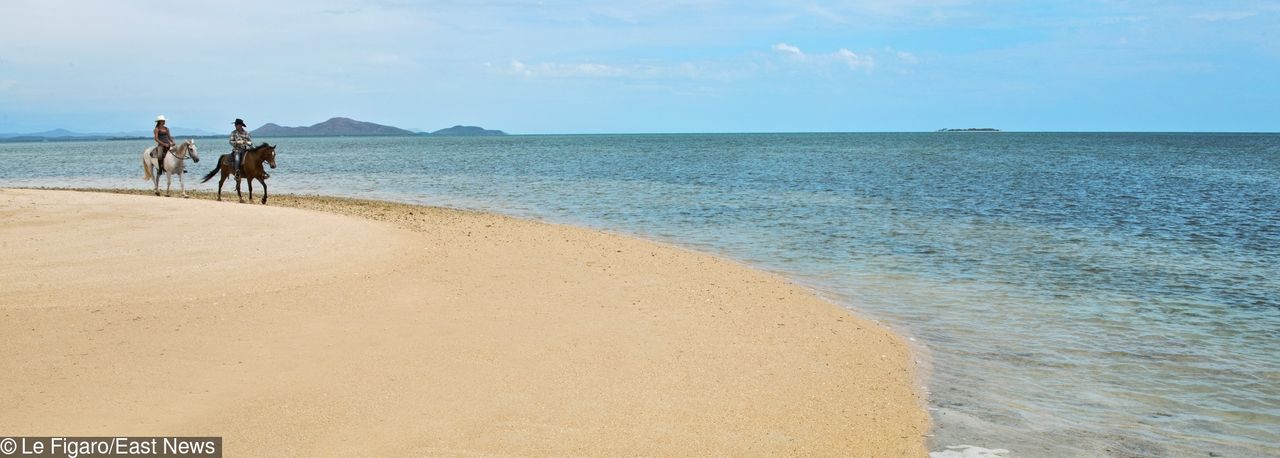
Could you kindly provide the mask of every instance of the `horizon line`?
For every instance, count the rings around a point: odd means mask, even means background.
[[[987,131],[945,130],[879,130],[857,131],[673,131],[669,132],[647,131],[621,132],[554,132],[514,133],[503,131],[506,136],[605,135],[732,135],[809,134],[914,134],[918,133],[987,134],[1015,133],[1020,134],[1198,134],[1280,134],[1280,131],[1237,131],[1229,130],[1207,131],[1185,130],[1009,130],[1000,129]],[[122,140],[150,138],[145,136],[116,136],[112,133],[104,133],[80,132],[64,128],[57,128],[39,132],[0,132],[0,139],[22,137],[30,137],[52,139],[96,138],[105,137]],[[409,131],[413,134],[371,135],[309,135],[267,136],[285,138],[362,137],[400,137],[431,136],[431,131]],[[76,135],[50,137],[38,134],[58,130],[63,130]],[[201,135],[174,135],[185,137],[221,137],[226,135],[211,133]],[[200,128],[175,127],[174,128],[210,131]],[[466,135],[438,135],[443,136],[468,136]]]

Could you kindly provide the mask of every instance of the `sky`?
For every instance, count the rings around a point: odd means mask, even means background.
[[[0,4],[0,134],[65,128],[83,133],[149,130],[157,113],[168,116],[170,126],[228,132],[234,118],[244,118],[252,129],[268,122],[289,126],[310,125],[337,116],[426,131],[462,124],[520,133],[843,132],[929,131],[941,128],[988,127],[1022,131],[1280,131],[1280,1],[1162,1],[1124,0],[966,1],[962,0],[736,1],[697,0],[597,1],[513,0],[471,1],[313,0],[295,1],[117,1],[3,0]]]

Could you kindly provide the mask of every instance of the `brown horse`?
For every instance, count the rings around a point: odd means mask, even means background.
[[[245,202],[243,195],[241,194],[240,179],[246,179],[248,185],[250,202],[252,202],[252,180],[257,179],[262,185],[262,198],[261,203],[265,205],[267,200],[267,187],[264,180],[268,177],[263,166],[265,161],[272,169],[276,168],[276,161],[275,146],[264,143],[246,151],[241,165],[242,173],[236,177],[236,190],[241,204]],[[224,154],[220,158],[216,167],[203,177],[202,183],[209,181],[214,175],[221,171],[221,175],[218,185],[217,201],[221,201],[221,195],[222,187],[228,176],[232,175],[233,159],[231,154]]]

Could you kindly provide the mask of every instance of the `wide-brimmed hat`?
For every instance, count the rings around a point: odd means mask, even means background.
[[[166,121],[166,119],[164,115],[158,115],[155,121],[157,122]]]
[[[233,124],[235,125],[242,126],[246,126],[246,125],[242,119],[238,118],[236,118]]]

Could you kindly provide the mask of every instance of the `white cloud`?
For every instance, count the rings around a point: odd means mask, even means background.
[[[804,53],[797,47],[781,42],[774,45],[772,49],[775,51],[785,54],[794,56],[798,58],[802,59],[806,57]]]
[[[834,58],[846,64],[851,69],[857,70],[862,69],[869,70],[875,66],[874,57],[868,55],[864,56],[860,56],[846,49],[842,48],[832,55]]]
[[[795,46],[780,42],[771,47],[776,52],[802,62],[806,65],[821,66],[835,64],[843,64],[853,70],[871,70],[875,65],[874,56],[867,54],[861,55],[853,52],[846,48],[842,48],[829,54],[807,54]]]
[[[629,72],[623,68],[609,65],[594,63],[542,63],[529,65],[514,59],[510,65],[509,70],[516,74],[527,77],[611,77],[626,76]]]
[[[512,60],[506,65],[483,64],[488,71],[500,74],[530,78],[578,78],[652,80],[706,80],[735,81],[750,78],[764,71],[785,67],[803,71],[825,72],[843,69],[870,72],[878,66],[877,57],[883,55],[896,64],[916,64],[921,61],[914,54],[889,48],[858,53],[846,48],[840,48],[830,53],[808,53],[797,46],[779,41],[770,48],[773,54],[754,53],[740,58],[721,60],[703,60],[679,62],[659,61],[648,61],[611,63],[589,62],[544,62],[530,63],[519,60]]]
[[[512,60],[510,64],[509,69],[512,73],[528,77],[533,76],[532,70],[529,70],[525,64],[517,60]]]

